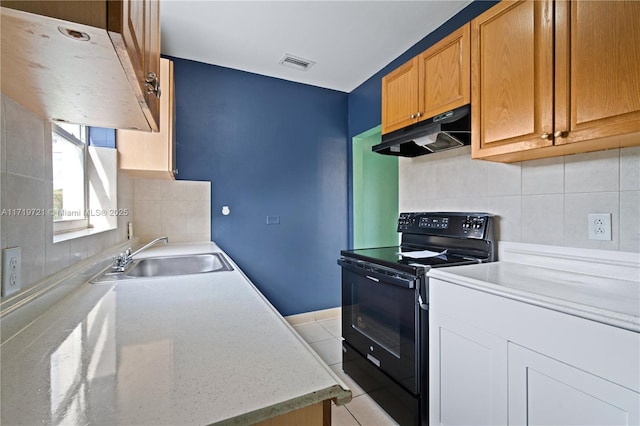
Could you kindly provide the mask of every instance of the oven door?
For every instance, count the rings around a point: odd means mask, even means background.
[[[342,259],[338,262],[342,267],[342,337],[364,357],[398,382],[416,396],[419,392],[418,380],[419,376],[418,349],[419,310],[416,291],[417,277],[387,270],[371,264]]]

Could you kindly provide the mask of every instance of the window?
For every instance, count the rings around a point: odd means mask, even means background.
[[[64,123],[52,123],[52,178],[53,182],[52,201],[53,243],[59,242],[107,231],[117,229],[119,219],[125,220],[129,213],[128,209],[117,209],[117,151],[115,147],[115,130],[98,128],[81,125]]]
[[[52,125],[52,160],[53,182],[53,208],[54,234],[85,229],[89,227],[89,223],[87,215],[88,211],[87,152],[87,126],[73,124],[60,123]]]

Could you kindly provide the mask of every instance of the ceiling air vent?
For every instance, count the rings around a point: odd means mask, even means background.
[[[315,63],[315,62],[305,59],[288,54],[285,54],[283,58],[278,62],[283,65],[305,71],[312,67]]]

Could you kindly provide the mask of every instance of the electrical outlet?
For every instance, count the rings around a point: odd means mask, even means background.
[[[610,212],[605,214],[588,214],[588,235],[590,240],[602,240],[609,241],[612,239],[611,230],[611,216]]]
[[[16,293],[21,289],[21,247],[15,247],[13,248],[7,248],[3,250],[2,277],[2,297],[6,297]]]

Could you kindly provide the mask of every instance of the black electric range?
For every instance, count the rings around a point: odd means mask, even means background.
[[[495,261],[494,216],[485,213],[441,212],[400,213],[397,230],[401,233],[401,244],[397,246],[342,250],[338,263],[342,268],[342,305],[343,369],[401,425],[427,425],[428,420],[428,280],[426,273],[429,269]]]

